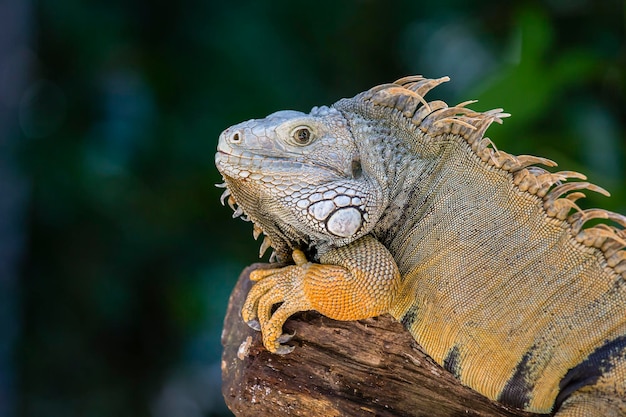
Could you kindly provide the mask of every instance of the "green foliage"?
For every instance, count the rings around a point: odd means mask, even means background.
[[[24,101],[19,159],[31,184],[27,248],[23,265],[22,289],[24,320],[19,351],[21,416],[227,416],[218,388],[221,322],[231,288],[242,267],[255,261],[258,243],[252,240],[250,224],[230,219],[231,210],[218,205],[220,191],[212,186],[222,181],[212,163],[219,133],[229,125],[281,109],[307,110],[409,74],[452,77],[452,83],[435,91],[449,102],[478,98],[477,109],[502,107],[514,116],[489,132],[495,144],[507,151],[551,157],[564,169],[580,170],[616,195],[612,200],[593,200],[596,205],[626,212],[624,174],[625,66],[623,5],[618,1],[564,1],[482,2],[348,1],[290,2],[285,0],[229,2],[187,0],[180,2],[43,0],[36,3],[36,67],[29,99]]]

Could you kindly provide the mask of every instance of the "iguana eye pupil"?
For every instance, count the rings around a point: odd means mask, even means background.
[[[294,132],[293,137],[296,142],[300,144],[305,144],[309,143],[311,137],[311,133],[309,129],[305,128],[299,128]]]

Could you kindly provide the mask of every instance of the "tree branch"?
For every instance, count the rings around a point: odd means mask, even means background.
[[[248,275],[255,269],[271,267],[269,264],[254,264],[243,271],[230,299],[222,337],[224,349],[222,358],[223,394],[229,408],[238,416],[296,415],[303,416],[421,416],[440,417],[447,416],[520,417],[534,415],[508,409],[463,386],[448,372],[432,361],[419,347],[403,326],[387,315],[376,318],[351,322],[334,321],[314,312],[299,313],[291,317],[284,326],[284,332],[296,334],[290,343],[296,347],[292,353],[282,356],[269,353],[262,345],[260,334],[249,328],[241,319],[239,311],[251,286]]]

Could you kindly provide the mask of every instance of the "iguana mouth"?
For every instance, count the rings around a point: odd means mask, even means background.
[[[237,172],[245,171],[256,174],[258,176],[286,175],[295,169],[300,170],[302,169],[315,170],[338,177],[345,177],[346,173],[330,165],[318,161],[314,163],[307,161],[303,158],[299,159],[294,159],[290,156],[280,156],[272,154],[252,153],[248,151],[240,152],[229,152],[222,150],[218,150],[215,160],[217,165],[221,167],[224,172],[236,175]],[[263,173],[261,174],[260,170],[261,166],[254,165],[256,161],[263,164]],[[274,170],[269,169],[274,165]],[[247,164],[241,164],[244,160]]]

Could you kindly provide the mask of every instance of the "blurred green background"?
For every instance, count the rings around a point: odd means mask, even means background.
[[[257,260],[258,243],[252,240],[250,224],[231,219],[231,210],[219,204],[220,191],[212,185],[221,181],[213,163],[218,134],[229,125],[283,109],[309,110],[314,105],[327,104],[405,75],[451,76],[453,80],[430,95],[453,102],[479,98],[478,111],[501,106],[514,116],[488,132],[498,147],[513,153],[536,154],[558,160],[562,169],[579,170],[613,193],[613,198],[595,197],[586,203],[626,213],[625,154],[625,4],[619,0],[481,1],[379,1],[369,0],[298,2],[284,0],[223,2],[205,0],[155,1],[1,0],[0,15],[0,416],[124,416],[185,417],[229,415],[220,394],[220,331],[229,293],[242,267]]]

